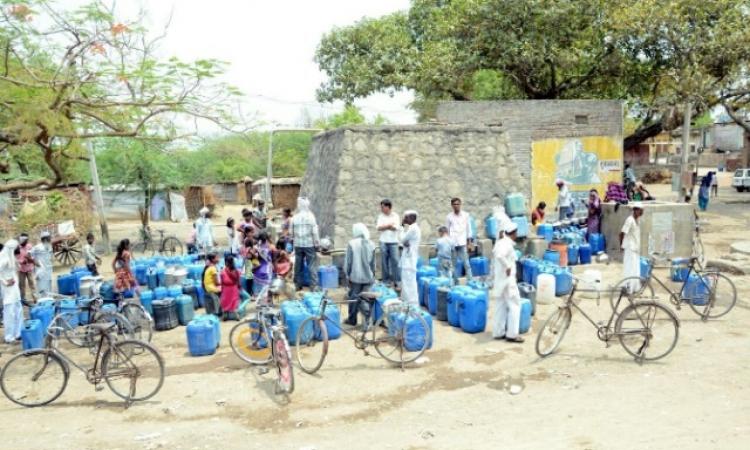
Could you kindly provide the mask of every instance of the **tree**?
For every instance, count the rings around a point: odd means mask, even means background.
[[[174,58],[163,60],[156,58],[156,50],[166,31],[154,36],[143,27],[144,11],[131,21],[119,20],[113,4],[95,0],[73,10],[61,10],[53,0],[28,0],[20,4],[10,0],[0,0],[0,148],[5,154],[0,170],[11,174],[14,163],[24,173],[24,163],[29,179],[15,180],[0,186],[0,191],[58,186],[66,180],[66,169],[71,163],[86,159],[81,142],[93,139],[122,138],[152,142],[169,142],[181,136],[175,123],[185,116],[202,119],[225,125],[233,121],[229,108],[239,91],[216,80],[225,67],[217,60],[203,60],[187,63]],[[28,171],[28,159],[40,162],[35,171]]]
[[[369,122],[358,107],[350,104],[345,106],[342,111],[326,117],[322,117],[314,122],[314,127],[327,130],[340,127],[346,125],[360,125],[364,124],[375,125],[381,125],[387,123],[387,119],[379,114],[371,120]]]
[[[626,100],[632,113],[639,123],[632,135],[626,138],[626,147],[678,125],[681,105],[688,97],[695,97],[697,113],[703,112],[726,96],[737,97],[730,90],[743,83],[750,46],[746,24],[750,10],[750,1],[717,0],[709,2],[697,0],[673,0],[667,5],[655,0],[528,0],[521,2],[498,0],[414,0],[408,12],[399,12],[377,19],[365,19],[349,27],[335,28],[323,37],[316,52],[316,61],[329,78],[317,91],[320,101],[342,100],[346,102],[378,92],[413,89],[416,97],[414,105],[422,119],[429,118],[436,102],[444,100],[617,98]]]

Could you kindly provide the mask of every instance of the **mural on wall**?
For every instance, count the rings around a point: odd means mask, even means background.
[[[548,213],[553,215],[557,199],[556,179],[562,179],[569,183],[577,212],[582,213],[586,210],[581,203],[587,199],[589,190],[595,187],[603,199],[607,183],[611,181],[622,182],[622,136],[591,136],[574,138],[537,140],[532,142],[532,206],[543,200],[548,204]]]

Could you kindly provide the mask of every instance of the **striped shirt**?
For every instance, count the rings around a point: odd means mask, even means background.
[[[319,235],[318,226],[314,215],[309,212],[295,214],[292,220],[292,236],[294,240],[294,246],[301,248],[311,248],[317,246],[319,243]]]

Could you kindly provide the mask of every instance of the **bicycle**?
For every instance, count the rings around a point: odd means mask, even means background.
[[[633,296],[625,289],[620,289],[615,306],[606,324],[596,322],[575,303],[574,298],[577,291],[578,280],[574,279],[572,289],[562,306],[547,319],[537,335],[535,346],[536,353],[543,358],[556,351],[569,328],[572,318],[573,309],[577,310],[597,329],[597,337],[608,345],[616,337],[627,353],[634,357],[637,363],[657,360],[666,356],[674,349],[679,335],[679,320],[671,310],[654,301],[634,301]],[[620,314],[616,311],[623,299],[627,299],[627,305]],[[647,355],[647,351],[655,353]]]
[[[102,309],[103,301],[101,297],[95,297],[87,307],[83,308],[79,308],[75,311],[59,312],[50,320],[50,328],[55,330],[54,338],[64,337],[69,342],[75,346],[80,347],[88,347],[92,345],[85,327],[79,327],[80,319],[81,314],[88,314],[87,322],[90,324],[97,323],[112,323],[116,325],[116,334],[125,339],[137,339],[137,334],[133,326],[127,318],[122,314]],[[59,311],[60,309],[59,305],[61,300],[68,299],[72,299],[70,297],[53,294],[53,298],[55,302],[55,309]]]
[[[700,234],[700,220],[698,214],[694,209],[694,232],[693,239],[692,256],[698,258],[698,261],[702,267],[706,266],[706,261],[704,248]]]
[[[139,228],[139,241],[133,245],[134,253],[153,256],[158,253],[167,256],[183,255],[183,244],[176,236],[165,236],[165,230],[156,230],[159,234],[159,241],[154,240],[153,234],[149,226]]]
[[[339,304],[331,300],[324,291],[318,312],[302,321],[296,336],[296,358],[301,369],[308,374],[313,374],[319,370],[327,355],[329,346],[328,335],[328,324],[338,327],[341,332],[353,340],[355,347],[363,351],[365,355],[369,355],[366,348],[372,345],[381,357],[392,363],[400,365],[403,371],[405,365],[418,359],[425,351],[429,343],[429,328],[418,307],[409,304],[387,308],[379,319],[374,322],[374,314],[366,311],[374,312],[374,304],[380,294],[372,292],[361,293],[358,299],[348,301],[343,303],[359,301],[365,308],[364,315],[366,320],[357,335],[341,327],[338,322],[330,319],[325,312],[328,304]],[[412,346],[407,345],[407,337],[411,340]]]
[[[286,335],[286,327],[283,323],[280,311],[273,307],[273,303],[270,297],[271,292],[268,287],[264,287],[262,291],[255,297],[256,311],[255,316],[241,321],[232,328],[229,335],[230,345],[234,353],[242,360],[254,365],[266,365],[273,362],[277,370],[277,380],[275,386],[275,394],[291,394],[294,390],[294,378],[290,347]]]
[[[671,303],[680,311],[683,302],[687,303],[694,312],[704,321],[721,317],[729,313],[736,303],[737,299],[736,289],[732,281],[717,270],[705,270],[696,256],[689,258],[676,258],[668,260],[674,265],[688,265],[688,270],[679,292],[674,291],[663,281],[654,275],[654,269],[651,270],[647,277],[634,276],[625,278],[617,284],[615,288],[624,287],[630,290],[635,297],[653,301],[657,300],[651,283],[652,279],[667,292]],[[697,274],[701,284],[691,293],[687,288],[692,273]],[[654,252],[649,258],[650,267],[655,267],[656,258],[660,254]],[[614,303],[610,297],[610,304],[614,309]],[[723,287],[719,290],[720,282]]]
[[[88,382],[95,385],[96,391],[101,390],[100,384],[103,380],[114,394],[126,401],[126,407],[136,401],[144,401],[156,395],[163,385],[165,373],[163,359],[156,349],[149,344],[138,340],[118,340],[112,336],[117,325],[110,323],[96,323],[87,326],[86,330],[91,336],[91,340],[98,340],[98,345],[90,350],[95,356],[93,367],[89,369],[78,364],[59,349],[54,335],[60,331],[50,327],[46,336],[44,348],[28,350],[15,356],[6,363],[0,374],[0,389],[9,400],[24,407],[35,407],[47,405],[61,396],[67,386],[70,374],[70,365],[83,372]]]

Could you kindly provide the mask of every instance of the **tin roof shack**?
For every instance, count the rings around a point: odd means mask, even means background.
[[[690,204],[654,201],[652,202],[643,202],[644,212],[640,220],[641,238],[641,256],[647,256],[656,251],[666,257],[690,257],[692,253],[694,226],[694,205]],[[632,204],[621,205],[617,209],[614,203],[603,203],[602,232],[606,240],[606,250],[610,257],[618,261],[622,261],[622,252],[619,246],[619,234],[627,216],[632,214]]]
[[[290,177],[288,178],[271,178],[271,198],[272,204],[275,209],[289,208],[293,210],[296,209],[297,199],[299,195],[302,178]],[[253,199],[257,194],[261,198],[265,198],[265,194],[266,176],[253,183]]]
[[[227,204],[245,204],[250,202],[251,198],[248,194],[253,183],[252,178],[246,177],[241,180],[236,182],[224,182],[212,184],[211,186],[213,194],[220,202]]]

